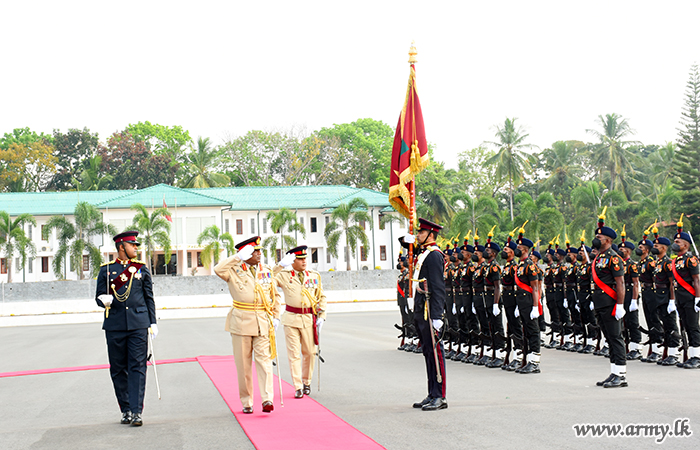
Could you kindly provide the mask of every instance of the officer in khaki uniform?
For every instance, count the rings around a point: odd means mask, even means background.
[[[280,306],[277,296],[273,295],[272,272],[268,266],[260,263],[261,257],[260,237],[256,236],[236,245],[237,254],[222,261],[214,268],[215,273],[227,283],[233,300],[233,305],[226,318],[225,329],[231,333],[234,357],[236,365],[240,397],[244,413],[251,414],[253,410],[252,357],[254,352],[259,390],[263,401],[262,411],[268,413],[273,411],[273,383],[272,360],[276,357],[275,330],[279,322]]]
[[[291,374],[295,390],[295,398],[301,398],[305,395],[310,395],[318,337],[326,316],[326,298],[322,288],[320,274],[313,270],[307,270],[307,245],[302,245],[288,251],[286,255],[273,269],[274,285],[281,288],[285,297],[286,310],[282,318],[284,329]],[[274,289],[278,305],[280,295],[278,290]]]

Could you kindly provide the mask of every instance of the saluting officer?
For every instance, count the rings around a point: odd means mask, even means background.
[[[290,370],[295,390],[295,398],[301,398],[305,395],[310,395],[318,337],[326,316],[326,298],[322,288],[320,275],[317,271],[307,269],[307,246],[303,245],[291,249],[286,252],[286,256],[273,269],[274,283],[276,287],[280,287],[284,293],[286,311],[282,316],[281,321],[284,327]],[[275,288],[274,292],[279,303],[279,293]]]
[[[253,398],[252,361],[254,353],[258,382],[258,386],[262,400],[262,412],[269,413],[274,410],[273,400],[274,396],[273,387],[272,361],[276,354],[275,331],[279,323],[280,305],[274,292],[271,269],[266,265],[261,263],[261,254],[260,237],[256,236],[239,243],[235,246],[238,251],[235,255],[221,261],[214,269],[217,276],[226,281],[234,303],[226,318],[225,329],[231,334],[234,358],[236,366],[240,400],[245,414],[253,414]]]
[[[154,339],[158,332],[156,318],[151,275],[144,262],[137,259],[139,242],[137,241],[138,231],[127,231],[113,237],[118,254],[117,259],[102,265],[97,279],[96,294],[96,301],[99,306],[105,308],[105,317],[102,327],[105,331],[110,367],[110,373],[115,392],[122,414],[121,423],[141,427],[146,375],[149,326]]]
[[[679,315],[688,337],[688,359],[682,363],[678,362],[678,367],[693,369],[700,368],[700,326],[698,322],[700,309],[700,270],[698,257],[688,252],[692,241],[690,234],[682,230],[683,224],[682,219],[678,222],[678,231],[674,237],[673,251],[678,255],[673,264],[673,271],[675,282],[675,296]]]

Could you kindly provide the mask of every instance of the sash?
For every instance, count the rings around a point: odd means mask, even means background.
[[[527,284],[526,284],[520,280],[517,274],[517,268],[514,274],[514,276],[515,283],[516,283],[518,287],[528,292],[532,295],[533,294],[533,290],[531,286]],[[540,315],[544,314],[543,313],[543,309],[541,301],[538,298],[538,310]]]
[[[593,280],[598,287],[609,296],[617,302],[617,292],[612,288],[606,284],[601,281],[597,274],[596,267],[596,261],[600,258],[597,256],[593,262],[591,266],[592,270],[592,276]]]
[[[694,297],[696,296],[695,289],[688,283],[683,279],[677,271],[675,261],[672,264],[672,269],[675,280],[687,291]]]
[[[413,280],[418,280],[420,275],[420,271],[423,263],[427,257],[429,253],[439,248],[434,244],[433,245],[426,247],[424,251],[419,255],[414,272],[413,276]],[[413,290],[412,294],[415,299],[416,288],[417,290],[418,284],[417,282],[413,284]]]
[[[124,269],[124,271],[113,280],[111,281],[111,285],[115,292],[122,288],[137,271],[146,264],[138,262],[131,261],[129,265]],[[109,272],[107,275],[109,280]],[[132,270],[131,268],[135,268]]]
[[[405,293],[401,287],[399,281],[397,281],[397,289],[399,293],[402,297],[404,297],[406,296]]]

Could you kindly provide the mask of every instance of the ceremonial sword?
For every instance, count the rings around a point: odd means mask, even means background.
[[[431,331],[431,337],[432,345],[435,361],[437,376],[436,378],[438,383],[442,383],[442,377],[440,369],[439,360],[436,349],[435,335],[436,331],[432,324],[432,320],[430,314],[430,307],[429,303],[430,299],[430,293],[427,288],[427,282],[425,278],[417,280],[412,280],[419,282],[417,283],[425,282],[425,288],[424,292],[426,299],[425,306],[427,311],[428,321],[429,326]],[[419,284],[416,289],[419,289]]]
[[[152,329],[149,327],[148,332],[149,338],[151,346],[151,355],[148,357],[153,359],[151,360],[155,378],[157,390],[158,399],[161,400],[161,396],[156,366],[156,359],[154,354],[153,333]]]

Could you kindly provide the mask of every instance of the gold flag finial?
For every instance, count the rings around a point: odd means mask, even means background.
[[[417,63],[417,51],[415,45],[415,41],[412,41],[411,46],[409,50],[409,61],[408,59],[409,64],[413,64]]]

